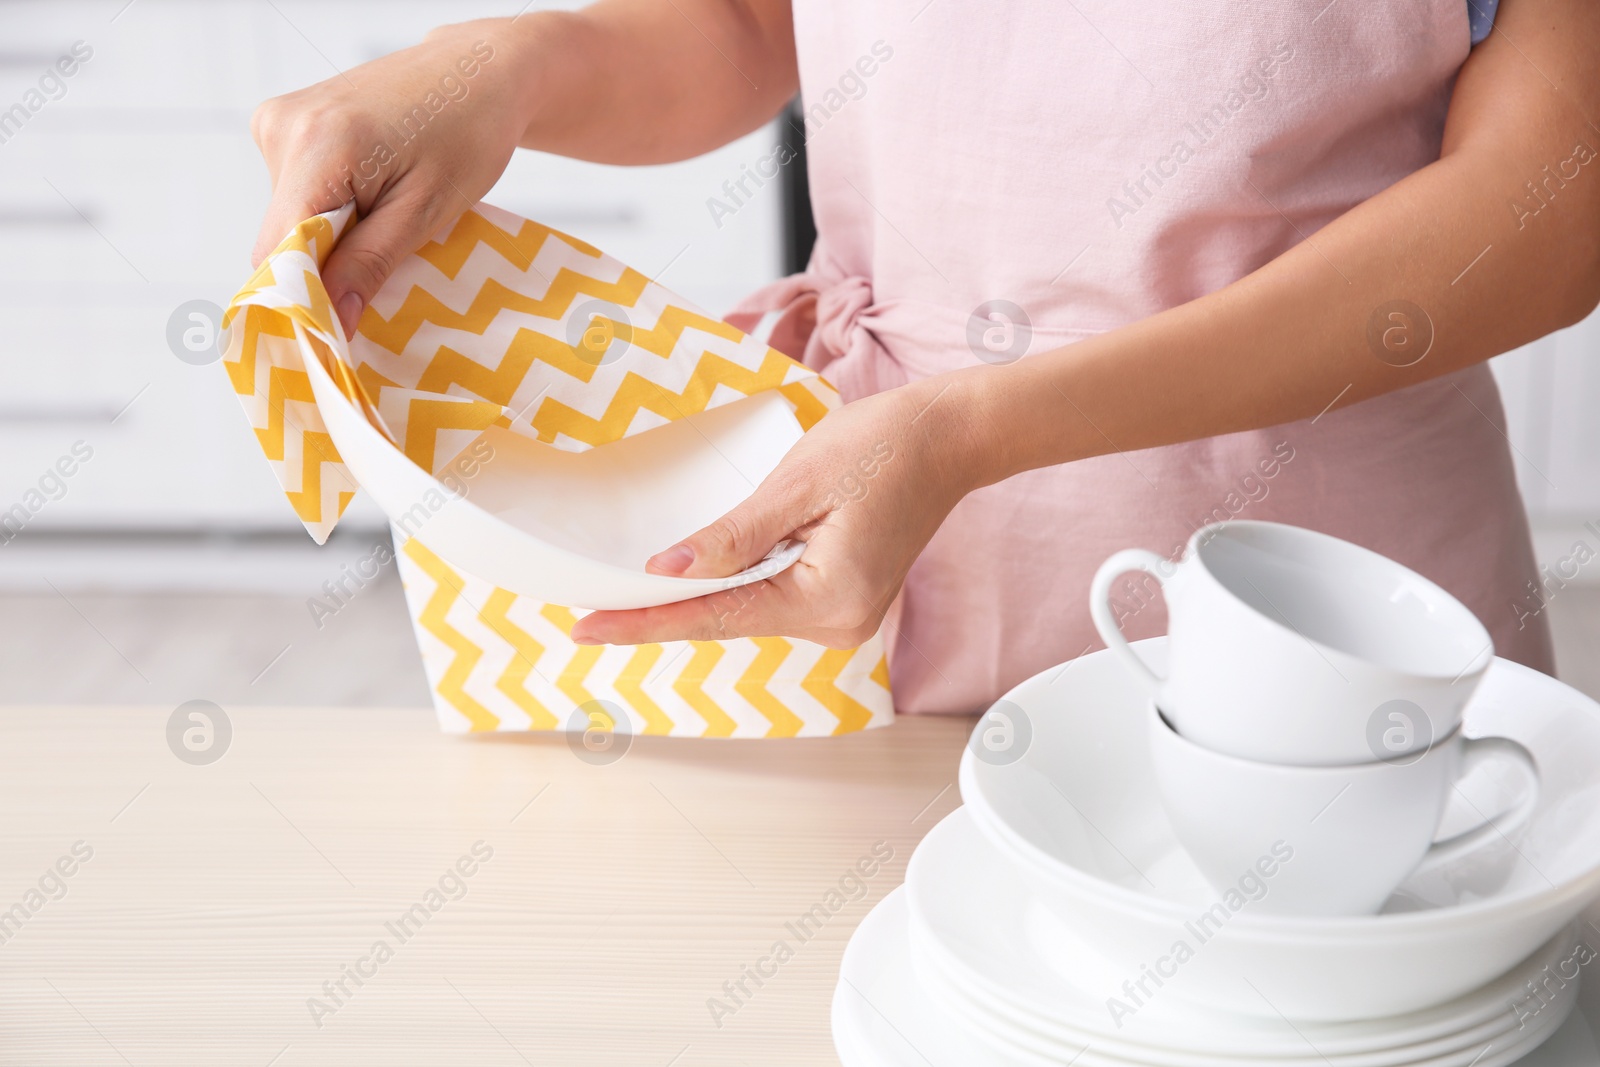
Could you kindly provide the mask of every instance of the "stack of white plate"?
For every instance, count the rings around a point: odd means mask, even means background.
[[[1254,913],[1245,894],[1226,899],[1202,879],[1170,832],[1151,778],[1139,691],[1104,653],[1038,675],[1008,694],[1003,706],[1021,743],[1007,761],[986,761],[967,751],[960,772],[965,806],[932,830],[911,859],[906,881],[866,918],[846,951],[833,1009],[834,1040],[845,1067],[1072,1064],[1078,1067],[1415,1067],[1600,1067],[1588,1018],[1600,1023],[1600,980],[1582,981],[1600,951],[1600,928],[1580,914],[1600,893],[1600,706],[1544,675],[1497,660],[1466,714],[1466,732],[1512,737],[1535,754],[1544,784],[1539,809],[1515,841],[1405,884],[1377,916],[1318,918]],[[1511,784],[1482,775],[1463,780],[1442,832],[1508,805]],[[1165,642],[1157,638],[1139,650],[1160,669]]]

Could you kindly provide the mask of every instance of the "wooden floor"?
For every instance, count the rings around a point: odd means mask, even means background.
[[[194,766],[168,744],[169,707],[0,710],[0,1034],[0,1064],[94,1065],[516,1064],[771,1067],[833,1063],[827,1012],[842,945],[872,904],[903,879],[904,865],[919,837],[959,802],[953,775],[971,720],[920,718],[854,737],[807,741],[688,743],[640,738],[611,764],[582,759],[564,739],[441,737],[426,710],[229,708],[232,737],[219,761]],[[781,940],[793,956],[762,962]]]

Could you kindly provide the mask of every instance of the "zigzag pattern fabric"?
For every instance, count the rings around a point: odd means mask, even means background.
[[[624,733],[729,738],[820,736],[850,732],[891,722],[887,666],[878,638],[857,649],[836,650],[800,641],[776,638],[620,646],[575,646],[568,636],[578,617],[572,610],[516,596],[454,568],[414,538],[402,542],[397,556],[440,720],[445,731],[538,730],[588,731],[597,727]]]
[[[840,402],[837,393],[814,372],[719,320],[585,242],[481,203],[401,265],[363,314],[355,340],[346,343],[320,279],[320,268],[354,216],[350,206],[302,222],[236,295],[223,321],[228,333],[224,366],[260,444],[297,516],[319,544],[326,540],[358,488],[334,447],[314,400],[304,360],[317,358],[341,391],[400,452],[434,476],[491,426],[573,452],[596,447],[758,392],[778,390],[807,429]],[[450,731],[615,729],[635,733],[717,737],[812,736],[848,732],[893,721],[887,669],[880,636],[854,651],[776,638],[605,648],[576,646],[568,638],[576,613],[494,587],[396,530],[397,559],[442,728]]]

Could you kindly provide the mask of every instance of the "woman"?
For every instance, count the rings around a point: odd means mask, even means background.
[[[324,276],[347,331],[396,262],[492,187],[516,145],[610,163],[641,164],[688,158],[759,127],[802,89],[818,240],[808,271],[757,294],[732,317],[823,372],[851,402],[815,428],[743,506],[650,562],[658,573],[719,576],[745,568],[789,535],[810,541],[800,564],[760,587],[653,609],[588,615],[573,636],[592,644],[779,634],[849,647],[888,621],[896,702],[907,711],[973,711],[1028,674],[1097,646],[1085,604],[1093,568],[1122,546],[1175,550],[1197,525],[1230,515],[1293,522],[1357,541],[1421,571],[1464,599],[1490,627],[1499,653],[1549,671],[1552,657],[1500,405],[1485,359],[1585,317],[1600,298],[1600,7],[1586,0],[1505,0],[1487,40],[1473,48],[1468,0],[978,4],[972,0],[911,0],[903,4],[712,0],[605,0],[579,13],[547,12],[442,28],[420,45],[261,106],[253,129],[275,179],[257,259],[299,220],[355,194],[362,220],[332,254]],[[494,48],[465,97],[359,188],[339,176],[478,41]],[[1130,578],[1117,604],[1130,637],[1163,630],[1160,600]]]

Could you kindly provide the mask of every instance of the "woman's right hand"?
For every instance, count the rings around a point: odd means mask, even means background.
[[[483,197],[500,177],[527,126],[528,57],[521,53],[529,28],[502,18],[441,27],[418,45],[368,63],[304,89],[267,100],[253,113],[252,134],[269,168],[273,194],[254,248],[253,264],[258,265],[300,221],[355,199],[360,220],[340,238],[321,274],[347,336],[352,335],[363,310],[400,261]]]

